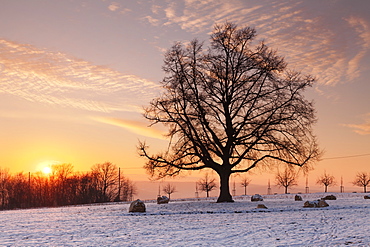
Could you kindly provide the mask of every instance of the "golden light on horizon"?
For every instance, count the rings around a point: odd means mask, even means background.
[[[37,167],[37,170],[42,172],[45,175],[50,175],[52,173],[53,169],[53,165],[60,164],[61,162],[53,160],[45,160],[47,161],[40,162]]]
[[[42,169],[43,174],[48,175],[50,175],[52,171],[51,167],[47,166],[43,168]]]

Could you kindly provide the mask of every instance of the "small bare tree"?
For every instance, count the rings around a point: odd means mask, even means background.
[[[364,193],[366,193],[366,187],[369,185],[370,181],[370,174],[365,172],[360,172],[356,174],[355,180],[351,183],[356,186],[363,187],[364,189]]]
[[[288,194],[288,188],[298,185],[297,181],[298,175],[294,170],[292,167],[286,167],[284,171],[280,171],[278,170],[276,175],[275,178],[276,185],[279,187],[284,187],[285,189],[285,194]]]
[[[325,192],[327,192],[327,188],[330,186],[336,185],[336,182],[334,176],[326,173],[326,170],[323,175],[322,175],[318,178],[316,183],[320,185],[321,185],[321,184],[325,186]]]
[[[244,176],[241,181],[241,186],[244,187],[244,195],[247,195],[247,186],[250,184],[251,180],[251,179],[246,176]]]
[[[216,188],[217,186],[214,178],[210,178],[208,174],[207,172],[204,177],[197,182],[198,188],[201,192],[202,191],[206,192],[207,199],[209,196],[209,192]]]
[[[171,183],[167,183],[163,188],[163,190],[162,191],[167,194],[169,199],[170,199],[171,194],[175,192],[177,192],[176,189],[176,187],[175,186],[170,184]]]

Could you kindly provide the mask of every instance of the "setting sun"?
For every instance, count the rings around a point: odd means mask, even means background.
[[[52,171],[52,169],[48,166],[47,166],[43,168],[42,171],[45,175],[49,175]]]
[[[45,175],[49,175],[51,174],[53,169],[52,170],[53,165],[59,164],[61,163],[60,161],[52,160],[48,160],[38,163],[36,170],[39,171],[40,171]]]

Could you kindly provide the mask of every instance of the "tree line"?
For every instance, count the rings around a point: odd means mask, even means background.
[[[292,167],[287,166],[285,169],[281,170],[278,169],[275,175],[275,185],[281,188],[282,186],[284,189],[284,193],[288,195],[288,189],[298,185],[299,170],[297,171]],[[209,192],[217,188],[215,181],[215,179],[211,177],[206,173],[196,184],[196,193],[198,193],[198,190],[206,192],[206,196],[209,197]],[[358,172],[355,177],[351,184],[355,186],[362,187],[364,193],[367,193],[367,188],[370,184],[370,173],[364,172]],[[317,177],[316,184],[324,187],[324,192],[328,192],[328,187],[331,187],[337,185],[337,182],[334,176],[326,172]],[[247,188],[252,180],[246,176],[245,176],[240,179],[240,184],[244,189],[244,195],[247,195]],[[341,183],[341,188],[343,185],[343,180]],[[308,184],[305,185],[308,186]]]
[[[116,165],[109,162],[99,164],[94,164],[88,172],[73,172],[73,164],[59,164],[51,165],[51,174],[43,174],[42,172],[30,173],[18,172],[20,173],[11,174],[8,169],[0,168],[0,210],[8,209],[58,206],[119,201],[130,201],[136,193],[136,188],[134,184],[131,180],[120,174],[120,170]]]
[[[285,193],[288,193],[288,188],[298,185],[298,172],[294,171],[291,167],[287,167],[282,171],[278,170],[275,177],[275,181],[277,186],[285,188]],[[337,182],[334,176],[330,174],[325,171],[325,172],[316,179],[316,184],[324,186],[324,192],[327,192],[329,187],[337,185]],[[367,191],[367,187],[370,183],[370,173],[364,172],[358,172],[352,182],[352,185],[362,187],[365,194]],[[341,183],[341,188],[343,185]]]

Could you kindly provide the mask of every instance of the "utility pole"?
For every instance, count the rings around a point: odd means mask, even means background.
[[[306,177],[306,182],[305,193],[308,194],[309,193],[308,180],[308,174]]]
[[[343,179],[343,177],[341,177],[341,184],[340,189],[340,193],[344,193]]]
[[[195,197],[198,198],[199,197],[198,186],[196,182],[195,189]]]
[[[268,181],[268,185],[267,194],[270,195],[272,194],[271,189],[270,182],[270,178]]]
[[[28,207],[31,207],[31,174],[29,171],[28,178],[28,188],[29,192],[28,193]]]
[[[233,182],[233,191],[232,189],[233,193],[233,196],[237,195],[236,194],[236,192],[235,179]]]
[[[120,172],[121,174],[120,169],[120,168],[119,166],[118,173],[118,201],[120,201],[121,187],[121,177]]]

